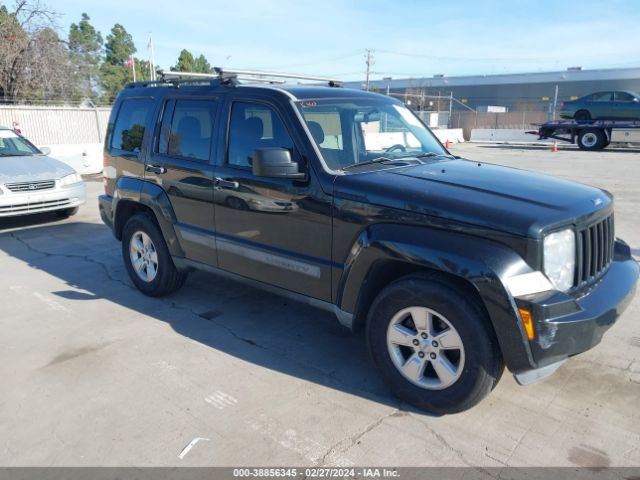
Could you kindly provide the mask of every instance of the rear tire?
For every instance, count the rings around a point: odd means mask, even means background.
[[[583,150],[590,151],[601,150],[606,146],[607,138],[605,134],[602,130],[593,128],[589,128],[580,131],[578,135],[577,142],[578,147]]]
[[[410,276],[393,283],[382,291],[371,306],[368,317],[367,338],[372,359],[384,379],[399,398],[421,409],[438,414],[457,413],[468,409],[480,402],[496,385],[504,369],[504,364],[495,336],[484,309],[472,298],[463,294],[452,285],[439,280],[416,276]]]
[[[147,214],[139,213],[129,218],[124,226],[122,238],[122,255],[128,273],[132,281],[140,291],[147,295],[155,297],[166,296],[176,291],[184,284],[187,274],[176,269],[161,232],[156,224]]]
[[[591,120],[591,116],[589,111],[585,110],[578,110],[574,115],[574,119],[577,121],[587,121]]]

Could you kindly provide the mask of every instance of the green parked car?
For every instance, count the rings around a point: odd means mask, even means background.
[[[640,120],[640,94],[629,91],[608,91],[590,94],[573,101],[562,102],[560,114],[562,118],[574,119],[578,121],[597,120]]]

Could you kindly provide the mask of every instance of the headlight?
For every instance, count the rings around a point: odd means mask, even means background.
[[[77,183],[82,182],[82,179],[79,173],[73,173],[62,178],[58,181],[60,186],[65,186]]]
[[[575,267],[575,235],[573,229],[568,229],[557,232],[547,235],[544,239],[544,272],[553,285],[560,291],[566,291],[573,286]]]

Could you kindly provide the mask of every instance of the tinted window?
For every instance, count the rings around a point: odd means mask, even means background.
[[[130,99],[122,102],[114,127],[110,147],[128,152],[139,153],[141,149],[145,129],[153,104],[153,100],[149,99]]]
[[[394,159],[404,157],[411,157],[425,153],[433,153],[439,155],[445,153],[437,140],[415,115],[407,108],[393,100],[364,98],[354,98],[345,100],[329,99],[315,99],[297,102],[297,106],[305,121],[312,138],[319,148],[325,162],[332,169],[341,169],[372,160],[382,158]]]
[[[200,160],[208,160],[209,156],[214,119],[215,105],[213,101],[205,100],[176,100],[168,103],[165,108],[165,113],[162,124],[158,148],[158,152],[164,155],[185,157]]]
[[[602,92],[594,94],[592,100],[598,102],[606,102],[611,101],[612,93],[610,92]]]
[[[304,117],[310,132],[316,142],[321,149],[343,150],[343,140],[341,119],[338,111],[327,110],[319,112],[305,112]]]
[[[614,94],[614,98],[616,101],[629,102],[633,101],[634,97],[630,94],[625,92],[615,92]]]
[[[293,143],[278,114],[270,107],[265,105],[237,102],[233,104],[229,129],[228,164],[248,168],[251,164],[251,155],[255,149],[270,147],[279,147],[293,150]]]

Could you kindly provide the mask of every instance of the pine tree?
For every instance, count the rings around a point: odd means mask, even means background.
[[[90,98],[94,101],[97,96],[97,88],[99,80],[99,68],[102,56],[102,47],[103,39],[100,33],[91,25],[89,16],[84,12],[78,24],[72,24],[69,31],[68,44],[69,52],[73,63],[76,67],[76,74],[79,87],[79,95]]]
[[[103,92],[102,99],[107,102],[113,102],[117,93],[124,85],[128,81],[132,81],[132,73],[131,68],[126,66],[126,63],[136,50],[132,37],[121,24],[115,24],[110,33],[106,38],[105,49],[105,58],[100,70],[100,74]]]
[[[213,70],[206,58],[201,54],[199,57],[195,58],[191,52],[185,49],[183,49],[180,54],[176,65],[170,67],[172,71],[205,73],[209,73]]]

